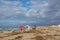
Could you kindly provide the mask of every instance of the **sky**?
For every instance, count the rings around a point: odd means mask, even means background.
[[[3,26],[10,25],[14,25],[28,23],[26,24],[31,24],[34,25],[32,24],[39,25],[37,24],[42,25],[44,25],[42,26],[47,25],[55,25],[60,24],[60,0],[0,0],[0,26],[1,26],[5,25]]]

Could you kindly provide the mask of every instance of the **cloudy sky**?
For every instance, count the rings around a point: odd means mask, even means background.
[[[28,23],[26,24],[31,23],[35,23],[41,25],[49,25],[60,24],[60,0],[0,0],[0,26],[3,25],[10,25],[14,24],[12,25],[19,23],[17,24]]]

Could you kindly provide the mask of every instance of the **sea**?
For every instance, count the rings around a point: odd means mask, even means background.
[[[44,24],[35,23],[31,23],[27,24],[28,23],[23,24],[13,24],[15,25],[9,24],[9,25],[4,23],[4,25],[0,24],[0,32],[9,31],[14,31],[12,30],[16,31],[20,31],[19,30],[20,25],[27,26],[25,25],[30,25],[28,26],[33,27],[35,25],[38,27],[40,27],[44,25],[45,26]]]

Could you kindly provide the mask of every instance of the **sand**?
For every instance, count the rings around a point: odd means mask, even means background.
[[[15,32],[9,33],[0,33],[0,40],[60,40],[60,27],[56,27],[58,26],[54,27],[37,27],[36,30],[25,31],[24,33],[20,33],[19,31],[19,33]]]

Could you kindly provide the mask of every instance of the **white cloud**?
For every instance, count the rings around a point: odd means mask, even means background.
[[[21,14],[25,14],[25,13],[27,9],[23,7],[22,8],[22,3],[18,1],[12,1],[14,2],[9,1],[1,0],[0,1],[2,4],[2,6],[0,6],[0,14],[3,14],[4,16],[4,18],[14,15]]]
[[[3,6],[0,6],[0,14],[4,13],[2,14],[6,17],[7,17],[15,15],[16,16],[14,17],[18,17],[16,15],[19,14],[23,14],[27,17],[37,17],[38,18],[45,17],[44,11],[45,13],[46,8],[48,5],[48,3],[46,1],[40,2],[42,0],[32,0],[26,3],[30,4],[29,3],[31,4],[31,7],[28,11],[27,8],[21,6],[23,5],[20,1],[16,1],[10,2],[12,1],[7,1],[1,0],[1,1],[3,4]],[[15,18],[13,17],[12,17],[10,18]]]
[[[30,2],[32,6],[31,5],[31,9],[27,11],[26,16],[31,17],[37,17],[38,18],[45,17],[45,13],[43,12],[45,12],[48,5],[48,2],[46,1],[41,2],[41,0],[31,0]]]
[[[30,17],[35,16],[38,14],[36,13],[37,11],[33,9],[30,9],[26,14],[26,16]]]
[[[46,17],[50,16],[52,19],[52,17],[55,18],[59,16],[60,16],[60,0],[48,0],[48,6],[45,12],[47,14],[51,14]]]
[[[31,0],[27,2],[27,4],[30,4],[30,8],[22,7],[23,4],[19,0],[18,1],[13,1],[12,3],[11,1],[6,1],[6,0],[0,0],[0,2],[2,5],[0,6],[0,19],[19,19],[19,20],[23,20],[23,21],[20,21],[21,23],[34,23],[39,21],[39,22],[47,22],[50,23],[50,22],[60,22],[59,20],[60,20],[60,0],[44,0],[43,2],[42,0]],[[23,5],[26,6],[26,5]],[[1,15],[3,15],[1,16]],[[36,20],[36,19],[38,19]],[[32,21],[32,20],[34,20]],[[39,20],[37,21],[37,20]],[[28,5],[27,6],[28,6]],[[25,21],[24,20],[25,20]],[[28,20],[28,21],[27,21]]]

